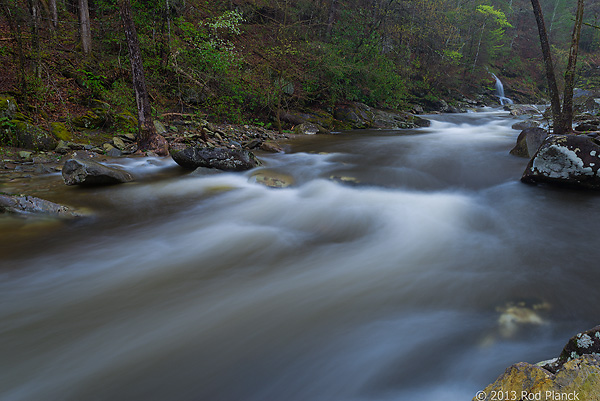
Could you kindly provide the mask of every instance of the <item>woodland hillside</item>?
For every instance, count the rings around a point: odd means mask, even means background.
[[[536,25],[529,0],[239,0],[217,1],[189,0],[130,1],[139,38],[152,110],[156,117],[166,113],[192,113],[217,122],[276,124],[277,116],[288,110],[330,109],[336,104],[354,100],[378,108],[426,111],[439,109],[440,98],[451,104],[466,99],[494,102],[492,72],[503,79],[509,97],[523,103],[544,101],[545,81]],[[0,92],[14,97],[28,120],[42,127],[54,121],[64,122],[72,130],[71,120],[87,112],[93,99],[107,103],[115,113],[136,113],[127,47],[118,10],[123,0],[1,0],[0,33]],[[600,2],[587,2],[576,86],[590,89],[600,84],[600,30],[594,28],[600,17]],[[559,71],[565,67],[573,20],[574,2],[567,0],[543,1],[553,51]]]

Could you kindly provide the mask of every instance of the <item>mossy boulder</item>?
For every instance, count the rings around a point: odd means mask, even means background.
[[[12,96],[0,95],[0,118],[9,120],[13,119],[18,107],[16,101]]]
[[[512,365],[493,383],[488,386],[472,400],[477,401],[485,401],[499,399],[497,394],[502,394],[516,397],[507,399],[558,400],[575,400],[600,401],[600,355],[583,355],[564,364],[562,370],[555,374],[539,366],[523,362]]]
[[[57,138],[58,139],[67,142],[72,140],[72,135],[66,124],[57,122],[53,122],[55,123],[50,123],[50,134]]]
[[[305,112],[297,111],[281,112],[280,117],[282,121],[289,123],[293,125],[297,125],[305,123],[310,123],[315,124],[322,127],[326,129],[332,129],[334,126],[335,120],[332,114],[325,111],[319,110],[309,111],[303,111]]]
[[[138,126],[138,119],[129,112],[123,112],[115,115],[114,120],[114,126],[119,133],[132,133],[137,132]]]
[[[345,129],[360,129],[373,127],[375,118],[375,114],[370,107],[364,104],[355,102],[347,104],[341,104],[337,105],[334,114],[334,116],[337,121],[338,128]]]
[[[558,358],[533,364],[522,362],[512,365],[494,382],[478,393],[473,400],[477,401],[499,399],[497,394],[516,395],[511,399],[552,400],[575,400],[600,401],[600,325],[592,329],[579,333],[571,338],[565,346]]]
[[[13,142],[6,145],[20,147],[37,151],[47,151],[55,149],[59,140],[49,133],[36,126],[24,121],[14,120],[10,122],[14,124],[14,134],[11,138]]]
[[[105,127],[108,123],[107,116],[104,112],[99,109],[95,111],[91,110],[83,115],[76,117],[72,120],[72,124],[76,127],[84,129],[96,129]],[[97,113],[99,111],[100,115]]]

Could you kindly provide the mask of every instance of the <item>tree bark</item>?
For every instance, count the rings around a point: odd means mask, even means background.
[[[573,111],[573,94],[575,79],[575,74],[581,29],[583,20],[584,0],[578,0],[577,5],[576,17],[572,35],[572,39],[569,56],[568,63],[565,74],[565,83],[561,123],[564,125],[559,128],[562,132],[567,133],[572,131]]]
[[[330,39],[332,34],[333,25],[335,20],[335,16],[337,12],[337,0],[331,0],[330,8],[329,9],[327,27],[326,33],[327,39]]]
[[[132,16],[130,0],[119,0],[121,14],[126,40],[128,46],[132,73],[132,78],[138,113],[138,145],[141,150],[148,150],[165,157],[168,153],[168,144],[164,137],[157,133],[152,119],[150,103],[145,81],[145,76],[139,42]]]
[[[49,0],[49,5],[51,17],[51,22],[54,29],[58,29],[58,12],[57,1],[55,0]]]
[[[33,50],[33,68],[34,76],[38,78],[42,77],[41,76],[40,53],[40,38],[39,33],[41,17],[41,11],[40,7],[39,0],[29,0],[28,3],[32,19],[32,23],[31,30],[32,35],[31,39],[32,39],[31,45]]]
[[[27,94],[27,85],[25,65],[24,47],[21,28],[21,24],[17,16],[14,15],[14,11],[10,5],[6,2],[0,2],[1,10],[9,25],[11,32],[16,43],[16,51],[18,58],[19,72],[18,70],[19,86],[22,94]]]
[[[91,53],[92,47],[91,27],[90,22],[88,0],[79,0],[79,21],[80,35],[82,46],[83,53],[87,56]]]
[[[548,83],[552,114],[553,116],[555,134],[557,124],[561,119],[561,107],[557,83],[555,75],[548,37],[541,7],[539,0],[531,0],[533,11],[535,16],[539,34],[541,47],[545,66],[547,82]]]

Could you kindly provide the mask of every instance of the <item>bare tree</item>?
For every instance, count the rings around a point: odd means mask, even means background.
[[[49,0],[49,4],[51,23],[54,29],[58,29],[58,12],[57,1],[55,0]]]
[[[91,28],[89,12],[88,0],[79,0],[79,23],[80,35],[82,46],[83,53],[87,56],[91,53],[92,45]]]
[[[168,153],[168,144],[165,138],[157,133],[152,119],[150,103],[145,81],[145,77],[142,59],[137,32],[133,21],[130,0],[119,0],[122,22],[129,51],[132,73],[132,78],[138,113],[138,145],[140,149],[152,151],[161,156],[166,156]]]
[[[573,110],[573,95],[575,72],[580,36],[581,27],[583,22],[584,0],[577,0],[577,8],[575,22],[573,30],[568,63],[565,75],[565,83],[563,103],[562,108],[560,100],[559,94],[549,42],[541,7],[538,0],[531,0],[533,10],[538,28],[548,84],[553,118],[553,132],[557,134],[566,134],[572,132]]]

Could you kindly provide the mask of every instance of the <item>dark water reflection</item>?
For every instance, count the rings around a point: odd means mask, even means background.
[[[262,155],[268,169],[294,176],[296,186],[273,190],[247,181],[252,173],[209,176],[183,175],[168,162],[137,161],[127,167],[143,178],[140,182],[107,189],[78,190],[58,185],[59,175],[45,180],[50,199],[102,211],[93,218],[72,222],[1,220],[2,270],[0,274],[0,400],[293,400],[356,400],[469,399],[514,361],[536,361],[555,356],[572,333],[595,326],[600,306],[598,257],[591,230],[599,224],[597,197],[593,194],[529,187],[517,182],[527,161],[507,155],[518,133],[505,113],[492,112],[438,117],[433,127],[415,132],[366,131],[297,140],[287,155]]]

